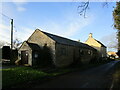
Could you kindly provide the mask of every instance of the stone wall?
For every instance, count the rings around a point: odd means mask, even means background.
[[[27,42],[29,43],[33,43],[37,44],[41,47],[48,46],[46,47],[50,48],[52,54],[52,58],[53,64],[54,64],[58,67],[63,67],[71,65],[74,62],[81,62],[85,64],[91,62],[89,61],[95,57],[95,55],[94,51],[90,50],[92,49],[86,49],[88,48],[74,46],[62,44],[56,42],[45,34],[39,30],[35,30],[35,32],[28,38]],[[28,60],[30,65],[32,65],[32,51],[29,46],[25,43],[24,42],[19,51],[20,54],[20,51],[24,50],[28,50],[29,52],[29,60]]]
[[[91,46],[100,47],[102,46],[94,39],[95,38],[89,37],[87,41],[85,43]]]
[[[52,56],[53,64],[55,60],[55,41],[50,38],[39,30],[35,30],[35,32],[31,35],[27,41],[30,43],[34,43],[40,45],[38,46],[42,47],[46,46],[51,49]]]
[[[46,44],[48,47],[52,48],[52,50],[55,50],[55,41],[50,38],[39,30],[35,30],[35,32],[31,35],[27,41],[31,43],[33,43],[37,44],[42,47]]]
[[[55,61],[56,66],[61,67],[63,67],[68,66],[73,63],[76,62],[75,65],[77,63],[81,63],[85,64],[89,63],[92,59],[94,59],[96,53],[92,50],[90,49],[85,49],[87,48],[73,46],[61,44],[56,44],[56,63]]]
[[[99,54],[99,57],[106,57],[107,56],[106,52],[106,48],[101,46],[102,45],[98,43],[94,38],[90,37],[89,37],[87,41],[85,43],[89,45],[97,50],[98,50]]]
[[[101,47],[102,58],[103,57],[107,57],[107,52],[105,47]]]
[[[28,56],[29,54],[28,59],[28,65],[32,66],[32,50],[31,49],[26,42],[23,42],[23,43],[18,52],[18,59],[21,60],[21,51],[28,51]]]
[[[45,46],[49,48],[50,48],[52,55],[52,59],[54,64],[55,58],[55,41],[54,41],[39,30],[35,30],[35,32],[28,38],[27,42],[29,43],[33,43],[38,45],[42,48]],[[30,48],[26,42],[24,42],[20,48],[19,51],[19,55],[21,55],[21,51],[26,51],[27,50],[29,55],[28,58],[28,63],[31,67],[34,62],[34,60],[32,56],[34,55],[32,54],[33,52],[31,48]],[[19,61],[21,58],[21,56],[19,56]]]
[[[74,52],[73,54],[74,50],[74,47],[72,46],[61,44],[56,44],[56,56],[55,65],[59,67],[64,67],[69,65],[73,62],[74,58],[73,56]]]

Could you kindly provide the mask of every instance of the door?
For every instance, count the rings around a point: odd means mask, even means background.
[[[21,58],[22,64],[28,64],[28,51],[21,51]]]

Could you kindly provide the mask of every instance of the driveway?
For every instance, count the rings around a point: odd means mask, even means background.
[[[112,88],[113,84],[112,86],[112,75],[114,72],[114,68],[115,64],[119,61],[112,61],[108,63],[97,67],[96,68],[92,68],[85,71],[75,72],[64,75],[57,77],[54,79],[50,81],[46,82],[42,84],[38,84],[34,87],[37,88]]]

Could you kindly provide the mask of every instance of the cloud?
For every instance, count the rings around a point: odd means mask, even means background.
[[[107,47],[109,52],[110,51],[116,51],[118,46],[116,45],[118,44],[117,40],[116,36],[117,38],[116,33],[112,33],[110,34],[105,36],[101,38],[101,40]]]
[[[21,11],[26,11],[26,8],[22,7],[17,7],[17,10],[23,12]]]
[[[68,38],[72,38],[71,37],[76,35],[77,33],[82,31],[84,27],[85,27],[90,24],[93,20],[92,17],[84,19],[85,18],[81,18],[76,16],[75,17],[71,15],[69,15],[65,17],[64,21],[58,21],[60,20],[56,21],[52,21],[54,20],[49,21],[51,20],[47,21],[47,22],[43,27],[42,25],[43,29],[44,30],[51,33],[61,36]]]
[[[12,0],[12,1],[16,7],[17,11],[22,12],[27,10],[24,6],[26,3],[27,5],[27,0],[20,0],[20,2],[19,2],[16,0]]]
[[[34,31],[34,30],[29,28],[23,27],[20,28],[22,29],[16,32],[15,33],[14,39],[15,38],[19,38],[22,42],[28,39],[30,36]]]
[[[63,35],[66,36],[70,37],[75,35],[78,31],[80,31],[85,27],[91,22],[90,19],[82,19],[84,20],[77,18],[79,19],[75,18],[77,19],[73,19],[68,25],[66,30]]]
[[[2,24],[0,24],[0,28],[4,30],[9,30],[10,27]]]
[[[22,30],[17,30],[19,31],[15,32],[15,28],[13,34],[13,39],[15,40],[17,38],[23,42],[24,41],[28,39],[30,35],[34,32],[34,30],[29,28],[21,27],[20,29]],[[0,24],[0,41],[2,41],[10,43],[11,41],[11,35],[10,26],[4,25],[5,24]]]
[[[66,18],[66,20],[61,23],[57,23],[61,21],[55,22],[57,21],[49,21],[45,24],[42,26],[44,29],[41,29],[41,27],[40,28],[38,27],[40,29],[44,31],[55,34],[61,36],[68,38],[71,38],[71,36],[75,36],[79,31],[83,31],[81,30],[88,25],[92,21],[91,18],[86,19],[84,20],[85,19],[80,19],[76,17],[77,18]],[[14,27],[14,32],[13,37],[14,35],[14,41],[16,37],[17,38],[23,42],[23,41],[27,40],[34,31],[35,29],[30,28],[28,27],[24,27],[20,26],[18,30],[16,31],[18,32],[15,32],[15,28]],[[10,37],[11,39],[10,34],[11,36],[10,31],[10,26],[5,25],[1,24],[0,25],[0,33],[1,31],[0,36],[0,40],[7,42],[11,43],[10,42]]]
[[[10,27],[6,25],[0,24],[0,41],[4,41],[10,43]]]
[[[20,2],[24,3],[30,1],[28,0],[12,0],[12,2]]]

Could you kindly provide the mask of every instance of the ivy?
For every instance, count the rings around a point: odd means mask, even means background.
[[[117,33],[118,45],[118,50],[120,50],[120,2],[117,2],[116,5],[116,7],[113,12],[114,23],[114,27],[117,29]]]

